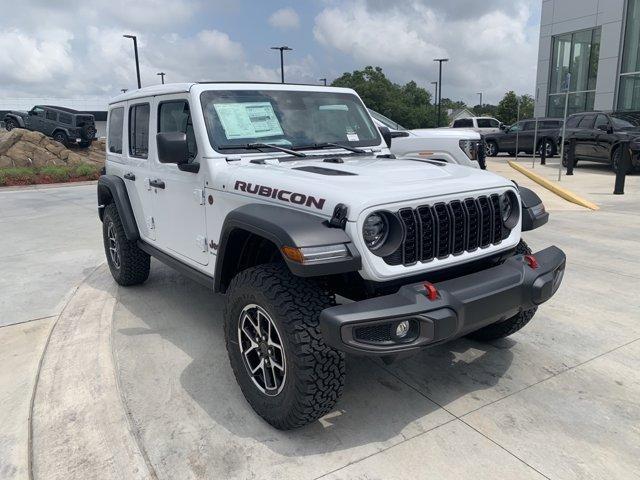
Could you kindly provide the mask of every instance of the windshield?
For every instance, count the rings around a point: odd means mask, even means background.
[[[201,101],[210,142],[213,148],[226,150],[236,148],[240,151],[247,151],[245,146],[255,143],[270,143],[293,149],[300,148],[310,148],[319,144],[334,143],[357,147],[380,145],[381,141],[377,129],[372,122],[359,98],[352,94],[311,91],[254,90],[211,90],[201,93]]]
[[[640,127],[640,114],[636,113],[611,113],[611,118],[614,128],[622,129],[629,128],[636,128]]]
[[[367,109],[373,118],[381,123],[385,126],[391,129],[401,131],[406,131],[406,128],[405,128],[396,122],[381,114],[371,109]]]

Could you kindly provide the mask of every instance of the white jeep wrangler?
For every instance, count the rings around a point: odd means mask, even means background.
[[[343,391],[346,353],[378,356],[387,361],[467,334],[483,340],[507,336],[523,327],[560,286],[565,266],[565,253],[553,246],[532,254],[521,238],[521,231],[537,228],[549,218],[536,194],[492,173],[435,160],[393,157],[356,92],[344,88],[248,83],[189,83],[160,85],[126,93],[114,99],[109,106],[106,173],[98,181],[98,202],[108,266],[117,284],[136,285],[148,279],[151,255],[216,292],[226,294],[225,333],[229,360],[242,392],[255,411],[277,429],[290,429],[310,423],[332,409]]]

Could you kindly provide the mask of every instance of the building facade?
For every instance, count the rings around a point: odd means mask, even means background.
[[[568,101],[568,113],[584,111],[610,111],[617,110],[640,111],[640,0],[543,0],[542,6],[536,89],[535,116],[562,117],[564,112],[567,73],[570,74]]]

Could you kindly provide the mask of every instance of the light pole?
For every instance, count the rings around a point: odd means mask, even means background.
[[[136,68],[137,79],[138,89],[142,88],[141,87],[140,73],[139,62],[138,54],[137,41],[137,37],[134,35],[123,35],[124,38],[129,38],[133,40],[135,58]]]
[[[122,93],[126,93],[128,90],[129,89],[123,88],[121,90]]]
[[[161,81],[163,85],[165,83],[164,78],[166,74],[164,73],[166,72],[160,72],[156,74],[161,77]]]
[[[272,47],[270,48],[273,50],[279,50],[280,52],[281,75],[281,83],[285,83],[284,76],[284,63],[283,59],[284,51],[292,51],[293,49],[285,45],[286,46]]]
[[[319,81],[323,82],[324,86],[327,86],[327,78],[320,78]]]
[[[483,101],[483,94],[482,92],[478,92],[480,103],[479,102],[480,109],[482,109]]]
[[[439,87],[438,98],[438,105],[437,122],[437,126],[440,127],[441,117],[441,110],[442,88],[442,66],[443,62],[447,62],[450,60],[447,58],[439,58],[433,60],[439,63],[439,76],[438,83]]]

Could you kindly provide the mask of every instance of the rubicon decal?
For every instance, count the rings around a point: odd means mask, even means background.
[[[251,183],[236,180],[234,189],[244,192],[274,199],[299,205],[304,205],[308,207],[314,207],[321,210],[327,200],[323,198],[317,198],[313,196],[304,194],[262,185],[255,185]]]

